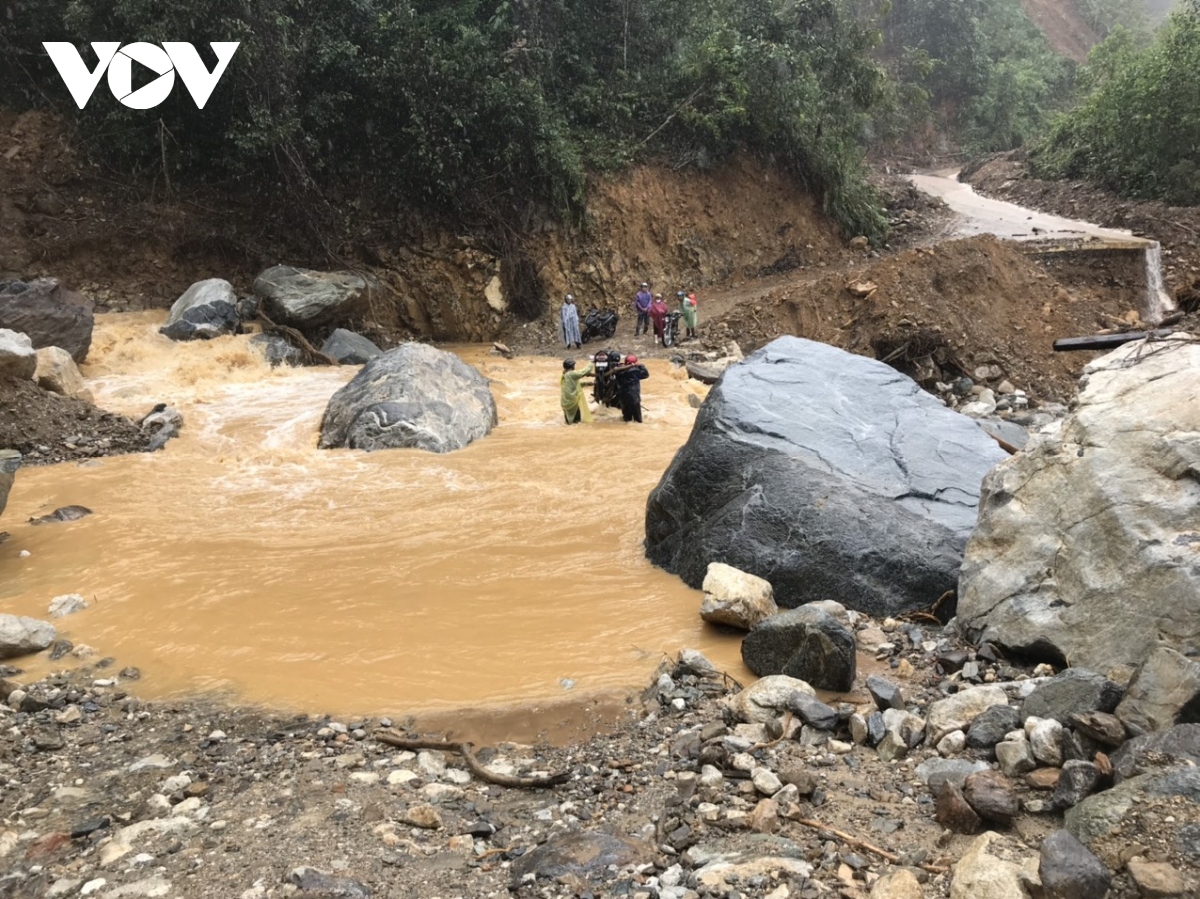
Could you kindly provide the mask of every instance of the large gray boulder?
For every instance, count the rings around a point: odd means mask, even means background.
[[[367,291],[367,282],[356,274],[344,272],[326,273],[279,265],[268,269],[258,276],[254,285],[254,294],[261,299],[264,311],[272,321],[302,330],[346,320],[361,310]]]
[[[977,423],[946,408],[907,377],[882,363],[802,338],[783,337],[727,370],[702,407],[691,435],[649,498],[646,516],[646,553],[652,562],[680,575],[692,587],[700,587],[709,562],[720,561],[769,580],[782,608],[828,599],[879,617],[931,605],[956,585],[963,549],[975,522],[980,483],[987,470],[1007,456]]]
[[[490,433],[497,422],[497,409],[486,378],[452,354],[423,344],[407,343],[372,360],[352,380],[331,398],[322,421],[320,447],[325,448],[344,447],[369,451],[394,448],[417,448],[439,453],[460,449]]]
[[[199,339],[211,339],[218,336],[236,333],[240,324],[238,309],[238,298],[231,284],[223,279],[210,279],[193,284],[172,306],[166,323],[159,332],[173,340],[181,341]]]
[[[334,330],[319,350],[342,365],[362,365],[381,355],[383,351],[367,338],[348,330],[340,328]]]
[[[0,449],[0,514],[4,511],[9,493],[15,478],[15,474],[21,463],[21,455],[16,451],[4,449]]]
[[[0,377],[9,377],[21,380],[28,380],[34,377],[37,367],[37,356],[31,341],[26,334],[0,328]]]
[[[1116,666],[1137,667],[1161,640],[1185,652],[1200,644],[1200,371],[1200,345],[1174,338],[1154,343],[1134,342],[1088,365],[1076,410],[1061,423],[1034,436],[1025,450],[994,470],[985,480],[978,527],[967,548],[960,582],[958,616],[974,639],[1104,672]]]
[[[57,279],[47,278],[28,282],[16,281],[0,284],[0,327],[26,334],[31,340],[35,349],[57,346],[69,352],[76,363],[83,363],[90,347],[94,322],[93,301],[76,292],[62,287]]]
[[[41,620],[7,614],[0,614],[0,660],[17,657],[40,651],[48,647],[56,637],[57,633],[53,625]]]

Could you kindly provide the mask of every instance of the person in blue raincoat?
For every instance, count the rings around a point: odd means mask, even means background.
[[[560,329],[562,338],[567,349],[573,347],[577,348],[581,347],[580,322],[578,312],[573,295],[567,293],[560,311]]]

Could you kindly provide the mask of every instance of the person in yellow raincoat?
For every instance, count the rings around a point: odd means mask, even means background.
[[[561,394],[561,405],[567,425],[581,422],[589,422],[593,420],[583,393],[584,379],[592,375],[594,371],[594,363],[590,363],[583,371],[575,371],[575,359],[566,359],[563,363],[563,372],[560,380]]]

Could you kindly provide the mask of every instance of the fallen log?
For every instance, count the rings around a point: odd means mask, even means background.
[[[1136,331],[1097,335],[1088,337],[1066,338],[1054,341],[1053,348],[1055,352],[1080,351],[1093,351],[1113,349],[1128,343],[1151,338],[1163,338],[1174,332],[1166,328],[1152,331]]]
[[[376,732],[372,735],[378,741],[394,747],[409,751],[432,750],[455,752],[461,755],[470,771],[481,779],[500,786],[527,789],[542,788],[560,785],[570,780],[570,774],[566,772],[544,776],[513,776],[500,774],[491,771],[482,764],[475,755],[471,744],[439,740],[406,738],[383,732]]]

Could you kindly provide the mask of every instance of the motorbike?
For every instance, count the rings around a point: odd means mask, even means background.
[[[669,313],[664,321],[662,341],[663,347],[669,347],[678,343],[680,327],[680,321],[682,317],[681,312],[675,311]]]
[[[617,377],[612,372],[623,363],[623,357],[619,352],[608,350],[603,350],[596,353],[593,359],[595,370],[593,389],[593,398],[596,403],[612,408],[619,408]]]
[[[609,339],[615,335],[619,317],[615,311],[592,308],[587,314],[584,319],[581,330],[581,340],[586,344],[589,340],[598,338]]]

